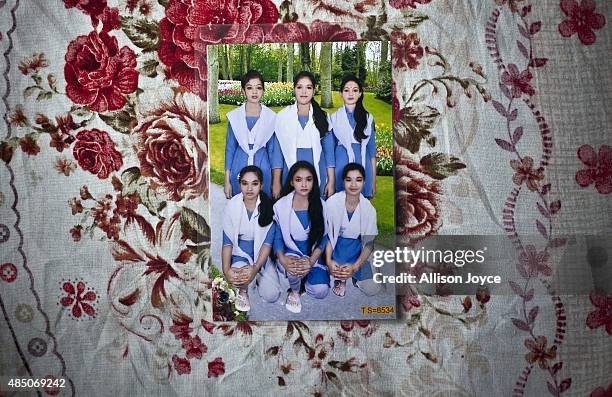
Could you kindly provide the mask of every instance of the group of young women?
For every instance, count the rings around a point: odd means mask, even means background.
[[[288,106],[277,114],[261,103],[264,92],[264,80],[260,72],[251,70],[241,80],[245,103],[227,114],[228,124],[225,159],[225,195],[229,200],[223,214],[223,234],[222,267],[227,280],[239,289],[235,306],[242,311],[249,311],[248,285],[256,283],[259,294],[265,302],[276,302],[284,290],[288,290],[285,306],[290,312],[299,313],[302,307],[300,296],[302,290],[314,298],[322,299],[327,296],[333,278],[333,293],[341,297],[345,296],[347,280],[351,279],[356,286],[368,295],[376,294],[379,286],[372,281],[373,274],[368,258],[373,248],[373,240],[377,233],[376,212],[369,200],[375,193],[376,147],[373,117],[363,107],[363,85],[354,75],[343,78],[340,89],[344,105],[329,118],[315,100],[315,78],[310,72],[302,71],[294,79],[295,104]]]

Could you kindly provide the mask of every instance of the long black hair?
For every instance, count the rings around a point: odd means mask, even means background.
[[[262,74],[258,71],[253,69],[250,69],[241,79],[241,86],[243,90],[246,90],[246,84],[252,79],[259,79],[262,85],[262,88],[265,89],[264,87],[265,85],[265,81]]]
[[[354,163],[349,163],[343,168],[342,175],[342,179],[344,180],[347,176],[350,171],[355,171],[355,170],[359,172],[364,179],[365,177],[365,170],[363,166],[361,164],[353,162]]]
[[[258,219],[258,223],[260,227],[264,227],[268,225],[272,222],[273,218],[273,206],[272,201],[267,194],[263,191],[263,182],[264,178],[261,169],[254,165],[250,165],[245,167],[240,170],[238,178],[239,182],[241,181],[245,174],[252,172],[256,175],[262,187],[259,194],[260,203],[258,207],[259,216]]]
[[[329,130],[329,125],[327,115],[322,109],[318,103],[314,98],[314,92],[313,97],[311,101],[311,105],[313,108],[313,117],[315,125],[319,131],[320,135],[320,138],[323,138]],[[293,83],[295,88],[299,80],[303,78],[308,78],[311,82],[313,86],[313,92],[316,88],[316,84],[315,77],[311,72],[307,71],[300,71],[294,78]]]
[[[281,196],[283,197],[295,190],[291,183],[297,171],[304,169],[310,172],[313,177],[313,186],[308,198],[309,203],[308,208],[308,214],[310,221],[310,230],[308,238],[308,252],[312,252],[312,247],[319,243],[323,236],[324,232],[324,221],[322,203],[320,197],[320,191],[318,179],[316,171],[313,165],[306,161],[297,161],[290,169],[285,183],[281,192]]]
[[[354,138],[359,142],[366,138],[365,129],[367,125],[367,121],[368,113],[365,109],[363,105],[363,86],[360,80],[354,75],[349,74],[344,76],[340,86],[340,92],[341,94],[345,86],[349,82],[354,82],[358,85],[361,95],[359,99],[357,100],[354,111],[354,116],[356,124],[354,131]]]

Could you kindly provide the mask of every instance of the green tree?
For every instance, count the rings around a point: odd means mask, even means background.
[[[300,57],[300,61],[302,70],[311,71],[312,69],[310,54],[310,44],[308,43],[300,43],[299,45],[300,53],[299,51]]]

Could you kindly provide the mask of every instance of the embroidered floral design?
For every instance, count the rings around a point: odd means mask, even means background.
[[[408,7],[415,9],[417,8],[417,4],[421,4],[421,5],[430,3],[432,1],[430,0],[390,0],[389,4],[393,7],[396,8],[400,9]]]
[[[523,93],[531,96],[535,94],[535,91],[529,83],[533,77],[529,69],[520,72],[516,64],[509,64],[505,72],[502,73],[501,79],[502,83],[506,85],[511,91],[512,98],[520,98]]]
[[[526,245],[525,250],[520,253],[519,258],[520,263],[525,267],[527,271],[530,276],[537,277],[538,275],[547,276],[547,277],[552,275],[552,270],[548,263],[549,253],[545,251],[538,252],[534,245]]]
[[[580,147],[577,152],[578,157],[587,168],[576,172],[575,178],[578,185],[584,188],[594,184],[597,191],[601,194],[608,194],[612,192],[612,147],[603,144],[599,149],[599,153],[596,153],[594,149],[591,145],[585,144]]]
[[[612,396],[612,384],[611,382],[606,390],[603,386],[601,386],[592,391],[589,397],[608,397]]]
[[[419,59],[423,57],[424,53],[424,49],[420,44],[420,40],[417,34],[413,32],[408,34],[406,34],[400,31],[394,31],[391,35],[391,40],[393,51],[394,67],[401,70],[407,68],[412,69],[416,69],[419,64]]]
[[[0,268],[0,279],[1,279],[5,282],[10,283],[16,280],[17,276],[17,269],[15,265],[11,263],[4,263]]]
[[[207,141],[205,116],[198,104],[197,96],[186,93],[177,96],[172,104],[163,105],[144,120],[136,130],[139,138],[137,155],[140,162],[142,175],[150,177],[163,189],[170,199],[178,201],[182,198],[192,199],[207,194],[207,173],[206,166],[208,158],[206,145]]]
[[[71,308],[71,314],[73,318],[78,319],[82,317],[83,313],[90,317],[95,317],[95,303],[97,300],[97,296],[94,290],[87,287],[83,281],[79,281],[74,284],[70,281],[65,281],[62,286],[62,290],[68,295],[60,298],[60,304],[66,308]]]
[[[554,360],[556,356],[556,346],[553,346],[547,349],[547,340],[545,336],[539,335],[535,340],[531,339],[526,339],[524,342],[525,347],[527,347],[530,351],[525,357],[528,363],[532,364],[537,362],[541,369],[547,369],[549,366],[549,361]]]
[[[77,140],[73,149],[73,154],[79,165],[83,169],[92,173],[102,179],[106,179],[113,171],[117,171],[123,166],[123,161],[120,153],[115,149],[115,145],[107,132],[96,129],[80,131],[76,136]]]
[[[537,191],[539,187],[538,183],[544,179],[544,170],[542,166],[535,170],[533,168],[533,159],[526,155],[521,161],[514,159],[510,161],[510,165],[516,171],[512,179],[515,184],[521,186],[526,181],[527,188],[531,191]]]
[[[178,375],[190,374],[191,372],[191,366],[189,360],[188,360],[184,358],[180,358],[178,355],[174,354],[172,357],[172,361],[174,365],[174,369],[175,369]]]
[[[580,4],[575,0],[560,0],[560,6],[567,19],[560,23],[558,27],[561,36],[566,37],[571,37],[576,32],[581,43],[585,45],[591,45],[595,43],[596,37],[594,30],[599,30],[605,25],[606,21],[604,15],[595,12],[596,4],[595,0],[582,0]]]
[[[603,326],[608,334],[612,336],[612,295],[595,294],[597,293],[591,291],[590,298],[591,302],[596,309],[594,311],[590,312],[586,320],[587,326],[591,329],[595,329],[601,326]]]
[[[69,44],[65,57],[64,75],[66,82],[66,94],[76,104],[86,105],[92,110],[98,112],[104,112],[122,109],[126,103],[125,95],[135,92],[138,86],[139,73],[135,69],[137,61],[134,51],[126,46],[119,48],[117,38],[106,33],[93,31],[87,35],[79,36]]]
[[[209,378],[213,377],[217,377],[224,374],[225,372],[225,363],[224,363],[222,358],[221,357],[217,357],[212,361],[208,363],[208,376]]]

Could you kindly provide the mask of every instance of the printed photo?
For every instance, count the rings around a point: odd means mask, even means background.
[[[208,94],[211,218],[211,247],[213,291],[213,319],[219,321],[266,320],[335,320],[395,318],[395,291],[393,287],[374,282],[374,273],[393,274],[392,265],[375,267],[372,262],[372,251],[394,246],[394,208],[392,145],[391,67],[388,42],[335,42],[208,46]]]

